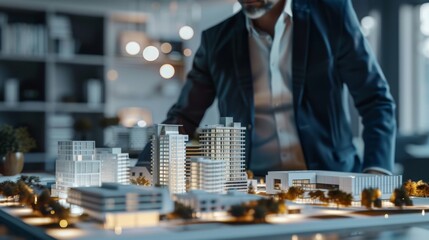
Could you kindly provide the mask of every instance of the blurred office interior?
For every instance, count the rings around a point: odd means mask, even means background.
[[[135,157],[147,141],[148,127],[163,120],[169,107],[174,103],[186,78],[186,73],[191,67],[193,56],[198,47],[202,30],[207,28],[240,10],[236,0],[0,0],[0,124],[6,123],[16,127],[25,126],[36,140],[38,146],[27,154],[25,169],[52,172],[56,153],[56,141],[61,140],[95,140],[97,146],[121,147]],[[395,172],[402,174],[406,178],[429,180],[425,171],[429,165],[429,4],[422,0],[352,0],[363,31],[371,45],[386,76],[397,104],[398,129]],[[356,144],[360,146],[359,135],[362,128],[350,101],[351,123],[356,136]],[[219,121],[215,105],[205,116],[202,124],[213,124]]]

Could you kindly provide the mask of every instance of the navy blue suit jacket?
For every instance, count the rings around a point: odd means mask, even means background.
[[[393,167],[394,140],[396,131],[395,114],[395,106],[384,76],[360,30],[359,23],[350,0],[294,0],[292,8],[293,14],[293,42],[292,65],[294,110],[297,129],[308,168],[311,169],[359,172],[369,167],[377,167],[391,171]],[[179,98],[169,111],[165,123],[183,124],[183,132],[192,136],[199,124],[206,110],[217,97],[220,116],[230,116],[247,127],[246,138],[246,159],[248,165],[251,155],[254,115],[253,90],[247,30],[244,13],[240,12],[202,33],[201,45],[195,55],[193,64]],[[363,159],[359,159],[352,141],[352,134],[349,121],[343,106],[343,92],[345,85],[349,89],[364,126],[363,136],[365,147]],[[148,146],[143,152],[139,161],[150,159]]]

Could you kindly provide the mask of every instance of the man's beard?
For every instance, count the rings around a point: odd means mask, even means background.
[[[261,17],[266,14],[269,10],[271,10],[274,5],[280,1],[278,0],[262,0],[251,2],[254,4],[250,4],[246,5],[246,0],[239,0],[240,3],[242,7],[244,14],[248,17],[252,19],[256,19]]]

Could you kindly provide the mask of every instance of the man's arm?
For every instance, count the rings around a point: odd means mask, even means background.
[[[205,111],[210,107],[214,100],[216,95],[216,90],[209,71],[209,58],[206,34],[203,32],[201,39],[201,44],[195,55],[192,68],[188,74],[186,81],[182,89],[179,97],[176,103],[168,110],[167,119],[162,123],[173,124],[179,124],[184,126],[180,129],[181,133],[187,134],[192,136],[194,133],[204,115]],[[150,161],[151,157],[150,143],[145,146],[145,148],[139,156],[138,164],[144,161]]]
[[[363,168],[363,171],[373,170],[390,174],[393,169],[394,157],[394,141],[396,133],[395,105],[385,78],[366,40],[361,32],[359,23],[350,0],[345,0],[343,10],[343,24],[341,33],[337,58],[337,67],[340,78],[348,87],[362,120],[364,126],[363,139],[365,144]]]

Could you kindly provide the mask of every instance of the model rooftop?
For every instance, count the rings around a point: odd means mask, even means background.
[[[115,183],[103,183],[101,187],[75,187],[74,189],[78,190],[86,194],[95,196],[106,197],[111,197],[122,196],[127,193],[144,193],[154,191],[152,192],[160,191],[160,188],[145,186],[144,187],[136,185],[123,185]]]
[[[323,170],[297,170],[295,171],[273,171],[271,172],[282,173],[308,173],[306,174],[313,173],[319,175],[329,176],[338,177],[351,177],[349,178],[359,177],[378,176],[377,174],[362,173],[348,172],[327,171]]]

